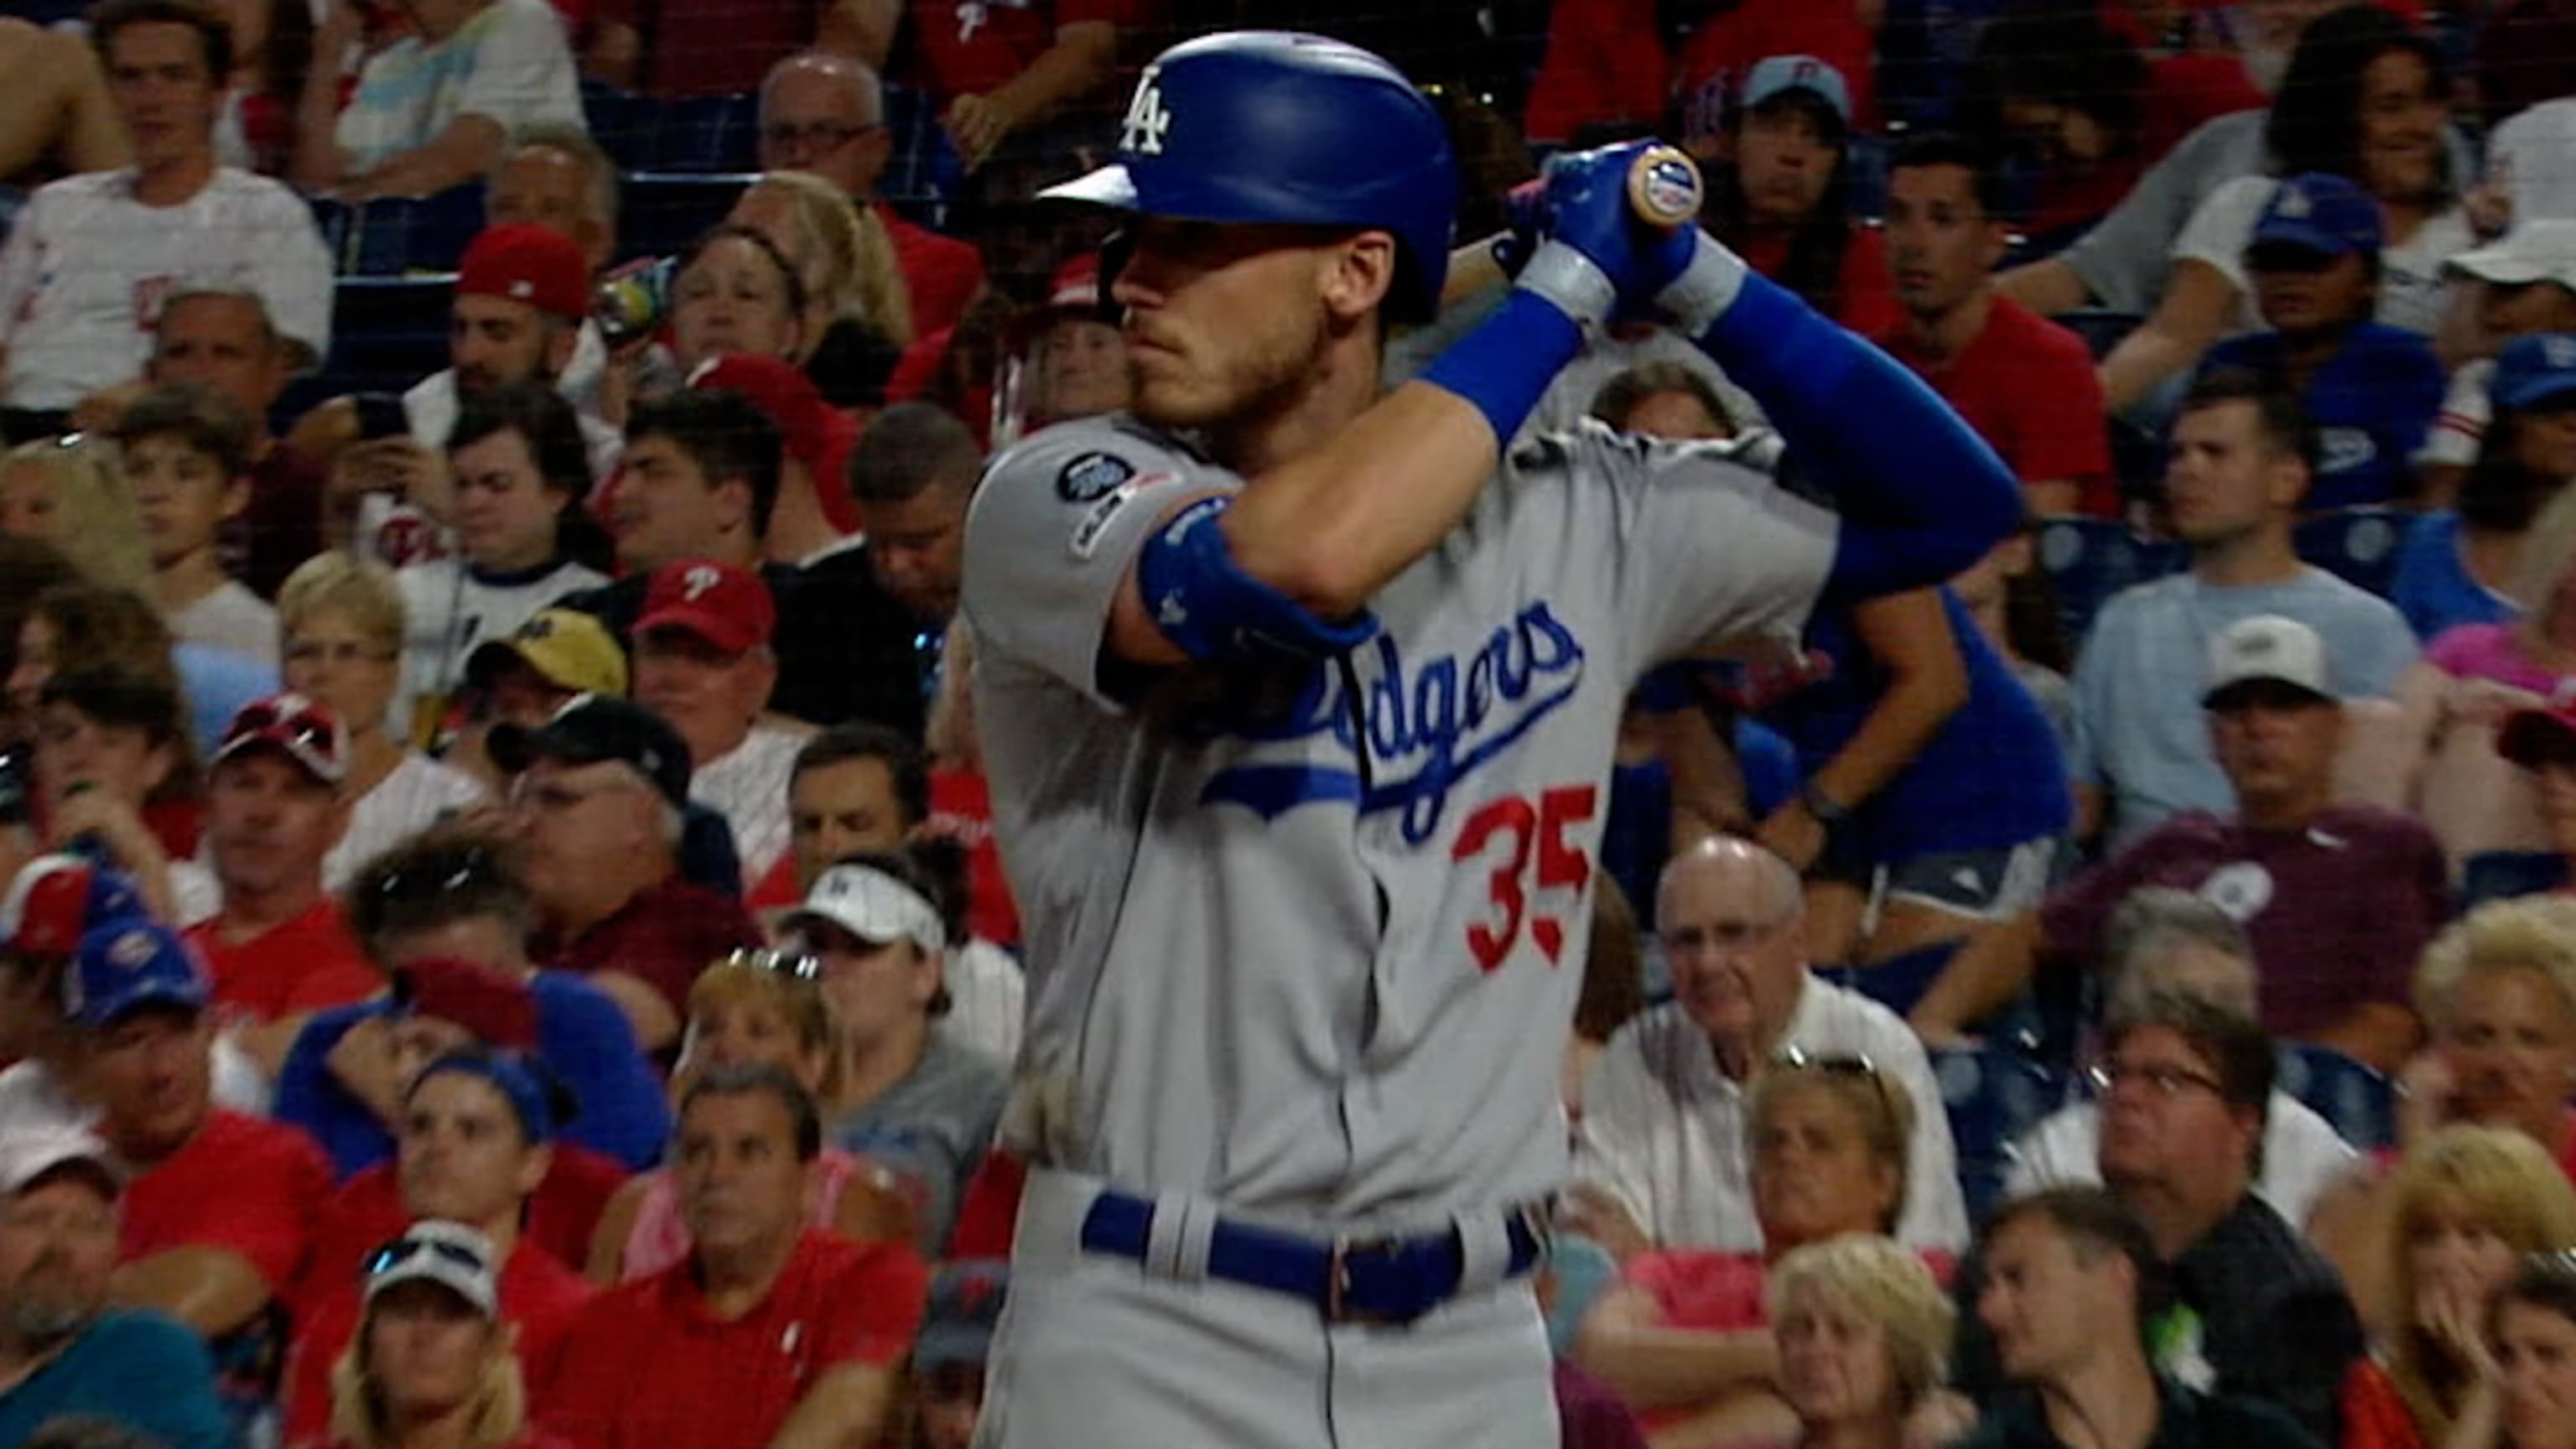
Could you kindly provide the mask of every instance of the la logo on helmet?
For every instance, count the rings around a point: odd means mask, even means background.
[[[1122,122],[1120,149],[1137,155],[1156,156],[1163,154],[1165,133],[1170,129],[1173,117],[1162,101],[1159,84],[1159,67],[1149,67],[1140,81],[1138,89]]]

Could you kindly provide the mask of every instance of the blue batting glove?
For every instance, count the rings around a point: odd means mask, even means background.
[[[1682,274],[1692,261],[1695,223],[1664,229],[1638,218],[1629,195],[1629,173],[1642,154],[1661,143],[1645,140],[1553,157],[1547,166],[1542,203],[1546,237],[1576,250],[1609,278],[1624,308],[1642,307]]]

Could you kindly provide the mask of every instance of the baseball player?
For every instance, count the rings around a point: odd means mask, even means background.
[[[1550,1447],[1558,1441],[1545,1336],[1529,1285],[1545,1207],[1567,1164],[1555,1075],[1578,983],[1615,729],[1635,677],[1711,638],[1794,630],[1814,603],[1934,584],[1973,563],[2020,518],[2013,477],[1924,386],[1696,232],[1640,225],[1627,192],[1640,145],[1566,158],[1550,174],[1546,225],[1505,304],[1415,381],[1380,395],[1385,326],[1426,315],[1440,293],[1458,178],[1436,113],[1397,72],[1369,53],[1313,36],[1230,32],[1169,49],[1140,78],[1114,163],[1053,193],[1130,214],[1130,250],[1114,279],[1136,384],[1134,413],[1042,431],[993,462],[969,517],[963,605],[982,648],[973,679],[1005,866],[1028,927],[1031,1010],[1011,1134],[1033,1163],[980,1443],[986,1446]],[[1835,508],[1795,498],[1717,445],[1657,446],[1594,429],[1497,456],[1590,325],[1650,310],[1670,318],[1759,399]]]

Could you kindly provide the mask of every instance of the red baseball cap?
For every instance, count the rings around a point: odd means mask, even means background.
[[[687,631],[726,653],[739,654],[770,642],[776,625],[775,605],[769,588],[758,574],[742,568],[706,560],[677,560],[658,569],[652,576],[634,634],[638,638],[655,629],[672,628]]]
[[[493,296],[526,303],[545,313],[578,325],[589,314],[590,273],[578,245],[558,232],[534,223],[509,223],[486,228],[470,244],[461,261],[454,294],[458,296]]]
[[[347,732],[328,708],[304,695],[288,692],[253,702],[240,710],[233,718],[212,758],[216,765],[252,749],[267,748],[277,750],[323,784],[338,786],[347,778],[349,745]]]
[[[397,973],[397,996],[412,1013],[451,1022],[486,1044],[526,1052],[538,1047],[538,1011],[530,988],[479,964],[458,958],[435,957],[407,962]]]
[[[814,491],[832,528],[845,534],[858,532],[859,522],[845,483],[848,457],[855,445],[859,430],[848,417],[828,404],[802,371],[783,360],[751,354],[730,353],[708,359],[689,375],[689,388],[733,390],[759,409],[780,429],[785,455],[804,464],[815,484]]]

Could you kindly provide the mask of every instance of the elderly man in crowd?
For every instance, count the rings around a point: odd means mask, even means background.
[[[1574,1173],[1588,1232],[1623,1253],[1650,1246],[1753,1252],[1762,1246],[1751,1205],[1744,1125],[1751,1086],[1777,1055],[1794,1048],[1810,1057],[1856,1055],[1903,1084],[1913,1102],[1932,1104],[1943,1100],[1922,1047],[1899,1018],[1868,998],[1811,977],[1806,950],[1803,896],[1795,870],[1752,842],[1719,837],[1702,843],[1667,864],[1658,892],[1656,923],[1672,971],[1676,999],[1621,1027],[1587,1085]],[[1908,1165],[1909,1198],[1897,1235],[1911,1245],[1957,1251],[1967,1244],[1968,1228],[1946,1117],[1930,1110],[1917,1113]]]

